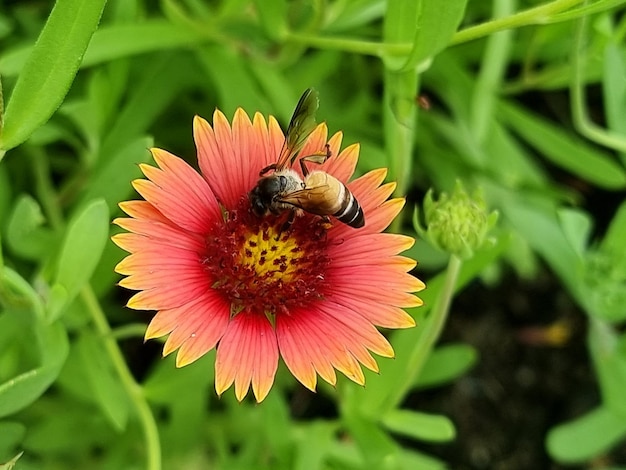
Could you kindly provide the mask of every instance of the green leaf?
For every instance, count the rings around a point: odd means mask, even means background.
[[[397,461],[399,450],[398,445],[384,432],[380,428],[376,423],[355,414],[348,414],[342,418],[352,437],[355,441],[366,462],[365,468],[379,469],[381,470],[398,468]]]
[[[513,130],[527,142],[538,150],[548,159],[557,165],[579,176],[585,180],[607,189],[620,189],[626,187],[626,174],[621,166],[616,163],[611,156],[571,135],[555,124],[525,109],[502,102],[498,108],[499,114]]]
[[[397,468],[405,469],[434,470],[445,470],[449,468],[444,462],[430,455],[410,449],[405,448],[403,447],[400,452],[398,460],[399,464]]]
[[[45,220],[40,207],[36,200],[28,195],[22,195],[18,199],[9,218],[6,235],[6,240],[9,247],[15,254],[26,259],[42,261],[53,251],[56,237],[50,229],[43,227]]]
[[[256,8],[262,25],[266,34],[273,40],[279,41],[283,40],[288,31],[286,20],[288,16],[288,3],[284,0],[255,0]]]
[[[604,238],[601,243],[601,249],[608,253],[618,253],[624,249],[624,240],[626,240],[626,200],[620,206],[611,221]]]
[[[503,215],[524,238],[537,253],[544,258],[560,278],[562,283],[567,287],[575,298],[580,301],[583,296],[580,291],[580,273],[582,266],[582,261],[565,235],[558,217],[558,210],[552,203],[527,195],[523,197],[506,199],[502,198],[502,209]]]
[[[206,37],[195,34],[186,29],[163,20],[151,20],[134,24],[120,24],[104,26],[94,33],[90,43],[80,67],[84,68],[121,58],[149,52],[176,48],[206,40]],[[0,72],[5,76],[13,76],[21,71],[31,51],[31,47],[25,47],[13,51],[0,59]],[[75,2],[79,0],[71,0]]]
[[[387,2],[383,0],[352,0],[349,2],[339,2],[326,6],[329,10],[328,18],[329,16],[332,22],[324,28],[324,32],[330,32],[335,33],[346,32],[381,19],[386,13]]]
[[[278,393],[270,393],[267,398],[263,401],[263,406],[259,408],[260,414],[259,419],[261,430],[261,434],[264,435],[273,454],[278,459],[289,461],[292,457],[292,449],[294,438],[295,424],[291,419],[290,410],[288,400],[284,394]],[[304,439],[307,443],[312,444],[308,439]],[[326,453],[321,449],[318,449],[324,454]]]
[[[600,407],[583,416],[554,428],[550,431],[547,437],[547,449],[551,456],[558,461],[567,464],[581,463],[601,454],[626,437],[626,420],[623,415],[616,413],[605,407]]]
[[[174,355],[170,355],[157,363],[143,384],[144,394],[150,402],[162,405],[170,404],[180,399],[180,396],[191,387],[208,389],[209,383],[213,380],[213,376],[215,355],[215,350],[212,350],[196,361],[182,368],[176,368]]]
[[[109,228],[108,208],[104,200],[98,199],[89,204],[71,220],[61,249],[55,281],[67,291],[67,303],[71,302],[85,284],[86,285],[98,263],[108,238]]]
[[[324,464],[333,442],[337,426],[327,422],[321,421],[316,421],[307,423],[302,434],[298,436],[295,452],[293,470],[320,470],[325,468]]]
[[[8,170],[6,165],[0,165],[0,222],[0,232],[4,233],[5,226],[4,225],[8,219],[8,212],[13,199],[12,194],[12,184]]]
[[[590,3],[586,3],[581,6],[567,10],[567,11],[554,15],[550,19],[551,22],[562,22],[580,19],[581,17],[588,16],[620,6],[623,6],[624,0],[599,0]]]
[[[26,312],[32,313],[32,320],[42,319],[45,317],[44,308],[41,297],[31,284],[24,279],[20,274],[6,266],[0,267],[0,305],[7,311],[19,312],[21,321],[25,321],[28,317],[21,313]]]
[[[35,46],[19,76],[6,109],[3,132],[0,138],[0,148],[6,150],[13,148],[27,139],[35,130],[46,122],[62,102],[77,72],[92,35],[96,29],[106,0],[64,0],[57,1]]]
[[[436,415],[424,413],[403,409],[393,409],[386,413],[382,418],[381,422],[388,430],[401,435],[419,440],[435,442],[447,442],[453,440],[456,435],[455,427],[449,418],[441,415]]]
[[[165,113],[168,105],[182,94],[185,89],[198,84],[197,66],[186,57],[176,56],[165,54],[158,57],[150,62],[150,66],[125,94],[124,106],[118,111],[114,121],[101,146],[100,153],[102,159],[107,158],[144,136],[154,121]],[[193,117],[189,114],[189,128]]]
[[[119,431],[124,430],[128,419],[129,409],[128,397],[121,384],[119,377],[115,372],[112,367],[101,340],[91,333],[84,333],[76,344],[76,352],[81,358],[84,374],[88,379],[91,395],[114,427]]]
[[[13,421],[0,421],[0,461],[5,461],[9,454],[9,452],[12,452],[23,439],[26,433],[26,426],[21,423]]]
[[[607,125],[609,129],[617,133],[626,134],[626,110],[624,106],[626,102],[626,83],[623,78],[626,76],[626,61],[624,57],[622,47],[617,43],[609,41],[604,50],[602,91],[604,96],[603,103],[605,111]]]
[[[592,317],[590,324],[588,344],[600,387],[604,406],[621,415],[626,422],[626,400],[624,400],[624,392],[626,388],[626,355],[620,347],[619,335],[610,324]]]
[[[111,213],[116,211],[118,202],[126,198],[132,190],[130,181],[143,176],[137,164],[152,161],[151,153],[147,150],[154,145],[153,139],[149,137],[141,137],[132,141],[107,158],[94,174],[81,201],[88,201],[100,198],[105,200]]]
[[[263,98],[259,92],[258,87],[253,78],[246,63],[232,50],[219,46],[207,46],[198,53],[198,57],[206,73],[211,79],[219,96],[220,109],[228,116],[232,116],[237,108],[241,107],[251,113],[260,108],[263,102]],[[222,72],[228,69],[228,75]]]
[[[86,406],[82,401],[78,401],[74,398],[62,395],[46,402],[45,419],[37,419],[29,423],[29,427],[24,446],[31,454],[48,456],[59,455],[76,457],[89,455],[94,449],[101,445],[105,449],[112,449],[126,441],[111,431],[111,426],[96,413],[92,405]],[[126,436],[136,443],[135,437],[130,434]],[[123,468],[126,466],[118,464],[113,468]],[[79,464],[79,468],[84,466]]]
[[[431,58],[446,47],[457,30],[464,16],[467,0],[450,0],[443,2],[439,0],[423,0],[419,1],[409,0],[414,3],[421,3],[420,10],[415,27],[415,33],[412,41],[413,47],[407,60],[402,69],[406,71],[411,70],[423,63],[426,59]]]
[[[41,365],[8,380],[0,385],[0,417],[12,414],[28,406],[41,396],[50,385],[56,379],[67,356],[69,349],[67,334],[63,326],[58,323],[50,325],[39,323],[37,327],[38,346],[41,359]]]
[[[418,378],[417,387],[422,388],[437,386],[451,381],[467,372],[477,362],[478,356],[476,349],[468,344],[448,344],[437,348],[432,352],[426,363],[422,372]]]
[[[570,245],[581,259],[585,256],[593,222],[590,216],[581,211],[567,208],[558,211],[558,215],[564,234]]]
[[[2,82],[0,76],[0,135],[2,135],[2,133],[4,122],[4,99]],[[2,157],[3,156],[0,156],[0,161]]]

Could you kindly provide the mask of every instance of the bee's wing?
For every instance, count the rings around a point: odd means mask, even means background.
[[[316,127],[315,114],[319,106],[319,101],[318,92],[312,88],[308,88],[302,95],[295,109],[289,124],[284,142],[276,164],[276,171],[280,171],[286,167],[292,165],[298,152],[301,150],[307,138]]]
[[[278,198],[279,202],[285,203],[304,210],[310,213],[318,215],[331,215],[336,212],[335,205],[335,201],[331,200],[327,197],[327,193],[331,187],[327,184],[323,184],[318,186],[306,188],[292,192]]]

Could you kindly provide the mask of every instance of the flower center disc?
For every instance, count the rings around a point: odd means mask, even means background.
[[[212,287],[222,293],[231,304],[231,313],[235,314],[243,310],[268,314],[287,313],[293,308],[305,306],[311,302],[321,299],[326,289],[325,273],[328,263],[326,230],[320,218],[306,214],[295,218],[291,225],[286,224],[288,214],[270,215],[259,218],[252,214],[247,198],[238,205],[237,209],[225,213],[224,219],[219,221],[207,237],[207,249],[204,264],[211,277]]]

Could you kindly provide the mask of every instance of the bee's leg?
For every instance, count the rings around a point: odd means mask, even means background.
[[[325,152],[321,152],[310,155],[300,158],[299,162],[301,167],[302,172],[304,177],[308,176],[309,171],[305,164],[307,162],[312,162],[318,164],[322,164],[332,155],[329,144],[325,144]]]
[[[332,223],[330,217],[328,216],[321,216],[322,222],[322,227],[327,230],[331,228],[332,227]]]
[[[271,170],[276,170],[276,163],[272,163],[274,164],[269,165],[261,170],[259,174],[259,176],[263,176],[268,172]]]
[[[288,230],[291,226],[293,223],[295,219],[296,213],[294,210],[290,210],[289,215],[286,221],[282,225],[280,230],[275,239],[275,241],[279,241],[282,234]]]

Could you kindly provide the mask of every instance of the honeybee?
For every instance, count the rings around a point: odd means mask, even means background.
[[[345,184],[326,172],[319,170],[309,170],[306,163],[323,164],[330,156],[330,148],[326,146],[327,151],[305,156],[300,156],[299,161],[304,180],[292,167],[307,139],[316,126],[315,113],[319,105],[318,92],[310,87],[304,92],[295,109],[287,130],[286,137],[277,161],[261,170],[257,184],[248,194],[253,213],[260,217],[270,213],[279,214],[286,210],[292,211],[290,221],[301,211],[321,216],[328,222],[330,216],[354,228],[361,228],[365,222],[363,211],[357,200]]]

